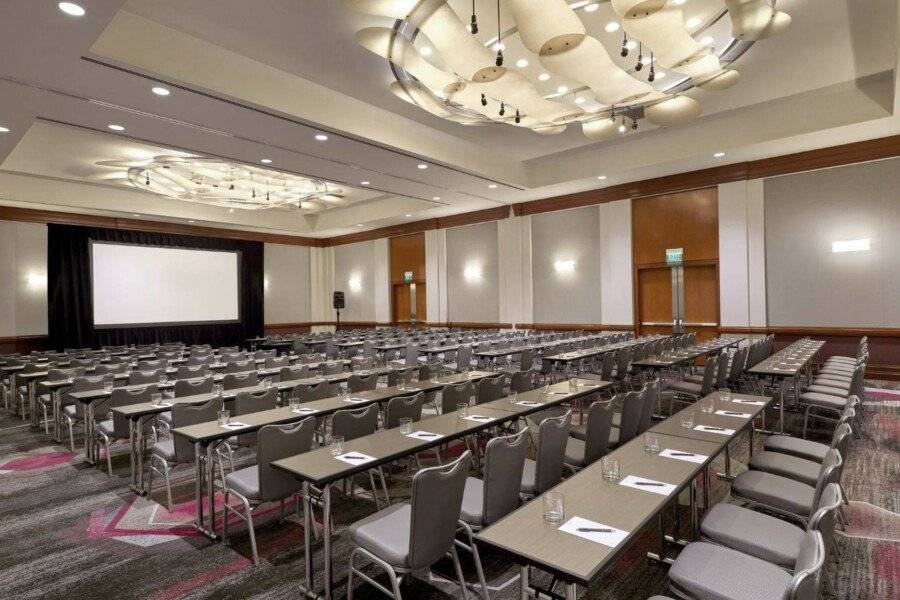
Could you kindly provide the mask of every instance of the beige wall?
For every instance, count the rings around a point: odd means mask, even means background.
[[[489,222],[467,226],[448,229],[446,236],[447,291],[448,318],[450,322],[499,322],[498,222]]]
[[[303,246],[272,244],[266,243],[264,247],[264,324],[278,324],[304,322],[310,321],[310,249]]]
[[[4,282],[0,287],[0,337],[47,335],[47,229],[45,225],[32,223],[0,221],[0,281]]]

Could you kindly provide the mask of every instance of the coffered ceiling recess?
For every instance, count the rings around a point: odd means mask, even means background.
[[[434,115],[465,126],[500,123],[529,129],[540,134],[561,134],[569,124],[580,124],[584,135],[593,140],[607,140],[637,129],[642,118],[662,127],[689,122],[701,114],[701,105],[690,93],[697,88],[715,91],[727,89],[740,79],[733,63],[757,41],[783,31],[790,23],[790,16],[776,9],[776,0],[616,0],[605,2],[558,0],[478,0],[474,2],[446,0],[342,0],[346,9],[392,20],[391,26],[365,27],[355,34],[359,45],[388,60],[394,78],[389,87],[395,95]],[[488,32],[478,27],[478,14],[496,16],[496,29]],[[559,83],[554,94],[541,93],[539,84],[552,78]]]

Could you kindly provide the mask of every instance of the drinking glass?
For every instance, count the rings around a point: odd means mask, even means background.
[[[544,494],[543,501],[543,516],[544,520],[553,525],[559,525],[563,522],[565,513],[564,495],[559,492],[550,491]]]
[[[162,404],[162,400],[163,398],[161,393],[154,393],[152,394],[151,395],[151,401],[153,405],[158,406]]]
[[[645,452],[652,454],[659,454],[660,450],[659,443],[659,439],[656,434],[646,433],[644,436],[644,448]]]
[[[330,439],[330,453],[335,457],[340,455],[344,453],[344,436],[338,435],[332,435]]]
[[[290,411],[293,413],[300,413],[300,399],[292,396],[289,400]]]
[[[573,393],[578,390],[577,389],[577,382],[575,378],[570,378],[568,384],[569,382],[569,393]]]
[[[218,414],[218,422],[221,427],[227,425],[230,419],[230,411],[222,409]]]
[[[456,408],[457,414],[459,418],[464,418],[468,416],[468,403],[457,403]]]
[[[265,378],[262,380],[262,384],[264,389],[268,389],[272,387],[272,382],[271,378]]]
[[[681,427],[688,429],[693,429],[694,425],[695,416],[693,412],[688,412],[681,416]]]
[[[700,401],[700,406],[701,412],[706,413],[710,413],[714,412],[714,406],[715,404],[713,399],[704,399]]]
[[[113,381],[104,381],[103,388],[104,392],[109,393],[113,392],[112,391],[114,386]]]
[[[215,383],[213,387],[213,391],[216,396],[222,396],[223,394],[223,385],[220,383]]]
[[[518,402],[518,393],[517,391],[513,391],[508,398],[509,398],[510,403],[514,405]]]
[[[722,402],[730,402],[731,398],[731,391],[727,388],[723,388],[719,390],[719,397]]]
[[[609,457],[603,457],[601,460],[602,475],[605,480],[615,482],[619,480],[620,467],[617,459]]]
[[[406,417],[401,417],[399,420],[399,425],[400,433],[404,435],[409,435],[412,431],[412,425],[413,421],[412,418]]]

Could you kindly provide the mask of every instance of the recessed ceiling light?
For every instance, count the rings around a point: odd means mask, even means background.
[[[685,27],[689,29],[695,28],[700,25],[701,21],[699,17],[692,17],[687,19],[685,23]]]
[[[406,215],[405,213],[405,217],[408,218],[412,217],[412,214],[407,213]]]
[[[498,43],[493,44],[492,48],[495,52],[499,51],[503,51],[506,50],[505,44],[501,42],[496,42]]]
[[[637,47],[637,43],[633,40],[628,40],[625,45],[627,49],[632,50]]]
[[[607,178],[607,176],[603,175],[597,176],[597,179],[600,180],[606,180]]]
[[[599,8],[599,4],[595,2],[587,5],[584,8],[585,12],[594,12]]]
[[[328,136],[320,133],[315,135],[315,139],[318,141],[326,141],[328,140]]]
[[[701,37],[700,43],[705,46],[708,46],[714,43],[714,38],[711,36],[706,36],[702,38]]]
[[[546,81],[550,79],[550,75],[547,73],[541,73],[538,77],[539,80],[542,81]]]
[[[135,217],[139,217],[142,216],[138,213],[132,213],[132,216]]]
[[[673,0],[673,4],[677,6],[683,5],[686,1],[687,0]]]
[[[585,102],[585,98],[581,96],[579,96],[575,98],[575,103],[581,105],[579,104],[583,104]]]
[[[526,58],[522,58],[517,60],[516,65],[519,68],[524,68],[528,66],[529,62]]]
[[[721,151],[713,154],[713,157],[718,158],[724,157],[725,156],[725,152],[721,152]]]
[[[188,223],[195,223],[195,220],[191,219],[192,220],[188,220]]]
[[[72,2],[59,2],[58,7],[61,11],[68,15],[77,17],[84,16],[85,12],[84,8],[77,4]]]
[[[125,127],[117,124],[112,124],[108,125],[109,130],[118,131],[124,131]]]
[[[152,92],[157,95],[162,96],[166,96],[170,95],[170,90],[164,87],[158,86],[152,88]]]
[[[260,162],[264,164],[268,164],[272,163],[272,160],[267,158],[265,158],[260,160]]]
[[[497,184],[492,184],[494,183],[490,184],[487,186],[491,189],[496,189],[498,187]]]
[[[657,72],[655,75],[656,80],[664,78],[666,75],[666,73],[664,72]]]
[[[0,133],[6,133],[10,132],[10,129],[4,126],[0,126]]]
[[[417,167],[418,169],[423,170],[428,168],[428,165],[423,163],[421,163],[417,165]]]
[[[361,180],[360,185],[366,186],[370,185],[370,182],[368,181],[362,181]]]
[[[568,87],[564,85],[562,85],[557,88],[557,93],[560,94],[564,94],[568,92]]]
[[[604,29],[608,32],[611,33],[618,31],[620,27],[619,23],[615,21],[614,21],[607,23]]]
[[[359,223],[355,226],[359,227],[363,227],[363,224],[361,223]]]
[[[423,56],[428,56],[432,54],[432,49],[428,46],[423,46],[423,47],[419,49],[419,53]]]
[[[439,201],[441,198],[438,196],[434,196],[432,199],[435,201]]]

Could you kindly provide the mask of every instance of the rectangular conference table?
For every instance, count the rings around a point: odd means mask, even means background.
[[[195,447],[196,488],[195,488],[197,512],[196,529],[215,540],[214,515],[211,509],[205,525],[202,502],[203,488],[207,488],[210,507],[214,506],[214,446],[229,437],[255,431],[266,425],[294,422],[310,417],[324,417],[344,409],[352,410],[373,404],[386,402],[396,397],[441,390],[446,385],[479,380],[493,373],[473,371],[467,374],[458,374],[421,381],[403,387],[395,386],[351,394],[348,398],[333,397],[301,404],[298,412],[293,412],[289,406],[240,416],[235,419],[246,426],[237,428],[220,426],[217,421],[212,421],[173,429],[171,434],[185,436]],[[205,454],[206,464],[205,473],[200,460]]]
[[[685,429],[680,424],[681,412],[651,428],[650,432],[658,434],[660,455],[645,452],[643,436],[639,435],[606,456],[619,460],[621,477],[616,483],[603,479],[601,461],[596,462],[553,488],[565,497],[565,515],[562,526],[548,524],[543,517],[543,497],[538,497],[475,535],[476,541],[498,549],[521,566],[522,598],[535,594],[529,578],[530,567],[536,567],[557,577],[566,584],[566,600],[575,600],[578,586],[587,587],[624,552],[654,518],[658,519],[660,550],[658,554],[648,553],[649,558],[670,562],[664,555],[664,543],[675,539],[666,536],[662,526],[662,511],[690,485],[692,533],[697,531],[695,482],[698,474],[707,472],[711,462],[748,423],[766,406],[772,398],[737,394],[735,398],[763,403],[753,405],[717,402],[716,410],[739,411],[753,415],[745,419],[704,413],[696,418],[697,424],[734,429],[732,433],[725,434]],[[624,485],[628,476],[671,485],[662,494]],[[566,532],[578,524],[576,517],[587,520],[582,526],[614,529],[613,533],[598,539],[592,535]],[[697,456],[686,457],[666,456],[669,451],[690,453]],[[704,507],[708,509],[708,500],[704,492]],[[699,412],[696,406],[684,410],[693,410]]]
[[[780,380],[779,403],[779,434],[785,434],[784,423],[785,385],[788,380],[793,380],[795,395],[795,403],[799,401],[800,374],[804,372],[808,373],[814,359],[826,342],[809,339],[803,339],[795,342],[766,358],[747,370],[748,374],[764,377],[778,378]]]
[[[747,338],[742,337],[731,338],[721,338],[707,342],[700,343],[690,347],[674,350],[631,362],[635,366],[652,369],[666,369],[685,362],[689,362],[701,356],[712,354],[729,347],[736,347]]]
[[[308,596],[316,596],[313,586],[312,533],[312,486],[321,490],[321,503],[323,507],[323,524],[325,600],[332,600],[333,570],[331,552],[331,485],[338,481],[409,455],[424,451],[487,429],[602,390],[614,384],[607,382],[578,380],[574,387],[568,382],[517,394],[515,403],[506,398],[472,406],[468,410],[468,417],[462,417],[455,411],[419,421],[410,435],[401,434],[398,428],[383,430],[345,443],[345,453],[362,454],[371,460],[350,464],[334,457],[327,446],[273,462],[272,466],[292,474],[303,483],[304,512],[305,584],[304,593]],[[423,439],[411,436],[422,433],[437,435],[433,438]],[[484,376],[493,375],[483,371]]]

